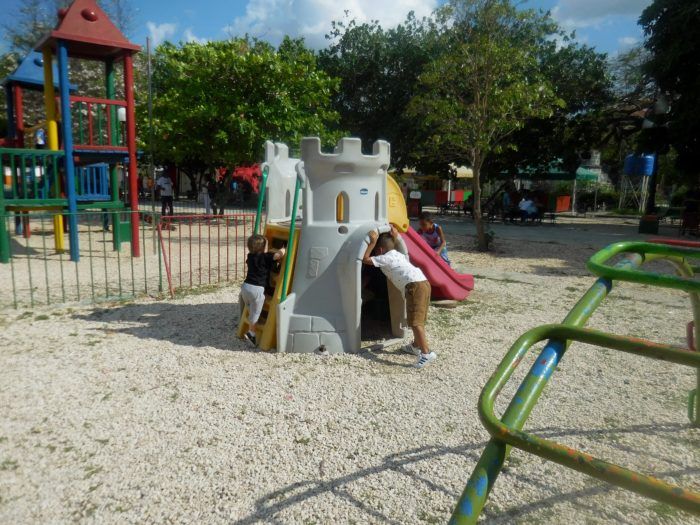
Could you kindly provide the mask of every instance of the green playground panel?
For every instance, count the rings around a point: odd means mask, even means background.
[[[697,372],[697,388],[689,393],[688,417],[694,425],[700,424],[700,353],[637,338],[627,337],[581,328],[612,289],[614,281],[626,281],[687,291],[690,297],[696,341],[700,340],[700,282],[693,279],[696,266],[689,262],[700,259],[700,249],[641,242],[621,242],[609,246],[595,254],[588,262],[588,268],[599,277],[559,325],[547,325],[530,330],[516,341],[487,383],[480,396],[479,413],[482,422],[492,436],[478,461],[449,522],[455,524],[475,524],[511,449],[515,447],[615,485],[695,514],[700,514],[700,494],[625,468],[521,430],[555,369],[571,343],[576,341],[696,368]],[[547,342],[500,419],[494,414],[494,404],[497,396],[531,347],[542,340]],[[665,260],[675,266],[680,276],[640,270],[641,265],[654,260]],[[611,266],[608,262],[619,257],[619,261]]]

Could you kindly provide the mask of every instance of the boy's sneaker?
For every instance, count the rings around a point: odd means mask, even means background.
[[[437,359],[435,352],[431,352],[426,354],[422,353],[414,366],[417,368],[423,368],[429,363]]]
[[[253,333],[249,332],[246,332],[244,335],[245,339],[246,339],[250,342],[255,346],[257,345],[256,338],[256,337]]]
[[[408,343],[410,344],[403,345],[401,349],[404,353],[410,354],[413,355],[418,356],[421,354],[421,350],[413,345],[413,344]]]

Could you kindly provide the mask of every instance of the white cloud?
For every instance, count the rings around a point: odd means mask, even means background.
[[[201,44],[208,42],[208,39],[204,38],[197,37],[193,32],[191,28],[186,28],[184,32],[183,36],[186,42],[193,42]]]
[[[177,24],[173,23],[166,23],[158,24],[150,21],[146,23],[153,46],[156,46],[162,42],[174,36],[175,32],[177,28]]]
[[[618,43],[623,46],[632,46],[638,43],[639,39],[635,37],[631,36],[626,36],[624,37],[618,38]]]
[[[359,22],[368,22],[376,19],[385,27],[393,27],[404,21],[409,11],[414,11],[418,18],[429,15],[437,6],[439,0],[348,0],[341,2],[334,0],[248,0],[245,15],[238,17],[229,25],[222,29],[231,36],[240,36],[247,33],[255,37],[263,38],[275,44],[279,43],[284,35],[303,36],[310,46],[318,48],[328,45],[325,36],[331,30],[331,21],[345,19],[345,11],[349,11],[349,17],[354,18]]]
[[[636,19],[652,0],[561,0],[552,10],[552,15],[564,29],[571,30],[586,27],[599,27],[605,24],[609,16],[627,16]]]

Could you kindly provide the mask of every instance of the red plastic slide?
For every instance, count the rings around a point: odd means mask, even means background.
[[[410,261],[422,270],[431,284],[433,299],[464,300],[474,287],[474,279],[472,275],[457,273],[425,242],[413,228],[409,227],[407,231],[402,236],[408,248]]]

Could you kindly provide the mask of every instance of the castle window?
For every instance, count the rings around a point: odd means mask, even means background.
[[[344,191],[339,193],[336,199],[336,221],[339,223],[349,223],[349,206],[348,195]]]
[[[380,207],[379,192],[375,192],[375,201],[374,208],[375,206],[374,215],[374,220],[378,222],[379,220],[380,212],[379,205]]]
[[[287,190],[285,196],[285,217],[290,217],[291,215],[291,195],[289,190]]]

